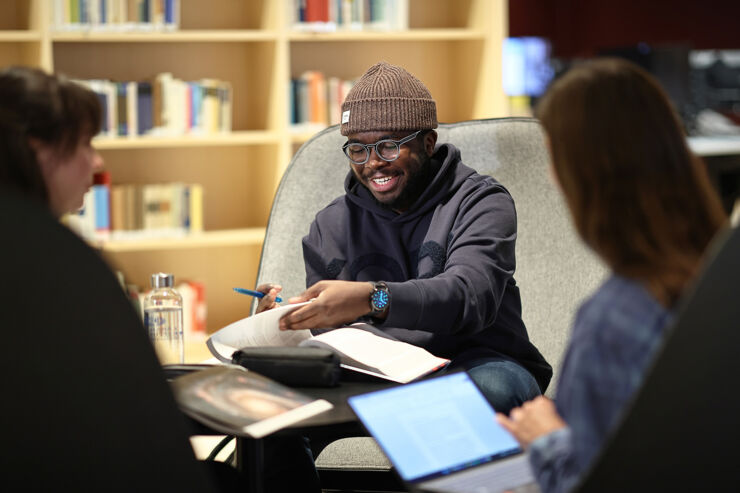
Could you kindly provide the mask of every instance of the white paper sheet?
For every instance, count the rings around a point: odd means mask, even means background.
[[[230,362],[234,351],[243,347],[260,346],[296,346],[306,339],[310,338],[311,334],[309,330],[285,331],[279,331],[279,321],[282,316],[310,302],[285,305],[245,318],[224,327],[211,335],[206,343],[211,352],[221,361]]]

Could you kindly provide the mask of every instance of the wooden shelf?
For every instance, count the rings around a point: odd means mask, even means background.
[[[253,42],[274,41],[278,39],[278,32],[267,30],[181,30],[169,32],[146,32],[128,31],[120,32],[98,31],[83,31],[55,32],[51,34],[51,41],[56,42],[129,42],[165,43],[184,42]]]
[[[120,138],[100,137],[94,139],[94,146],[99,150],[122,149],[144,149],[198,147],[223,146],[238,146],[272,144],[278,144],[281,139],[279,132],[267,131],[237,131],[225,134],[201,135],[189,135],[166,137],[149,136],[143,137]]]
[[[30,42],[39,41],[42,39],[42,35],[40,31],[26,30],[0,30],[0,42]]]
[[[244,245],[261,245],[264,239],[265,227],[212,231],[177,237],[157,237],[123,240],[98,241],[93,246],[112,253],[160,250],[187,249]]]
[[[458,28],[449,29],[413,29],[405,31],[378,31],[366,30],[362,31],[340,30],[329,32],[303,32],[293,31],[288,35],[288,39],[295,42],[306,41],[324,41],[328,42],[347,41],[375,41],[379,40],[386,41],[443,41],[466,40],[485,40],[485,33],[477,30]]]

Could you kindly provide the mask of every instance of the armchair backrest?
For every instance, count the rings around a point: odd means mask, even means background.
[[[595,288],[605,271],[596,258],[584,247],[574,231],[569,214],[558,191],[549,178],[547,153],[540,124],[533,118],[503,118],[443,124],[438,128],[438,143],[451,143],[460,149],[464,163],[482,173],[492,175],[509,190],[515,201],[518,216],[517,269],[515,276],[521,291],[524,319],[531,338],[550,363],[557,368],[565,345],[575,310],[584,297]],[[306,234],[316,213],[336,197],[344,194],[343,181],[350,166],[340,147],[347,139],[340,134],[338,125],[320,132],[303,145],[294,156],[284,175],[275,197],[267,228],[257,282],[279,282],[288,296],[296,294],[305,289],[305,271],[302,255],[301,238]]]

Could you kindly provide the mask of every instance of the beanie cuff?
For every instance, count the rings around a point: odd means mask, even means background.
[[[438,127],[435,100],[429,99],[396,97],[398,98],[380,98],[346,101],[342,108],[343,118],[347,122],[341,124],[341,134],[345,136],[356,133],[375,131],[392,131],[430,129]]]

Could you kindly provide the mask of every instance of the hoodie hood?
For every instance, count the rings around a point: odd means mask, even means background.
[[[435,150],[428,165],[432,166],[438,170],[431,182],[426,189],[408,210],[399,214],[379,204],[370,191],[356,179],[354,173],[350,170],[345,180],[345,187],[346,197],[356,205],[376,215],[393,222],[406,222],[426,213],[447,197],[455,192],[469,176],[476,172],[460,162],[460,150],[451,144],[439,144]]]

